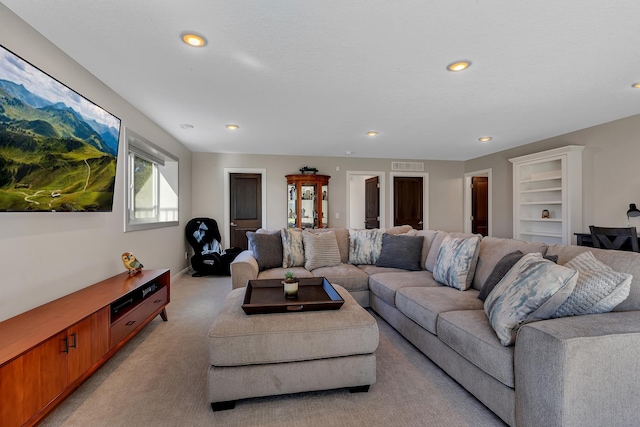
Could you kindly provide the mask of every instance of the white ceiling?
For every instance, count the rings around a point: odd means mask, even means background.
[[[549,1],[503,0],[328,0],[322,1],[266,0],[134,0],[0,0],[0,1],[192,151],[209,152],[343,156],[350,150],[353,157],[465,160],[640,113],[640,90],[630,86],[640,80],[640,0],[553,0]],[[209,45],[196,49],[183,44],[179,36],[187,30],[205,35]],[[460,59],[472,60],[472,66],[462,73],[447,72],[446,65]],[[487,135],[494,137],[490,143],[480,143],[477,138]],[[224,126],[233,122],[241,129],[229,132]],[[380,132],[374,139],[364,135],[371,129]],[[183,123],[193,124],[194,129],[181,129]]]

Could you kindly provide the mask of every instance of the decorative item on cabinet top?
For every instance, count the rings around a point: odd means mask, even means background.
[[[304,166],[298,170],[303,174],[315,174],[319,171],[317,170],[319,169],[311,167],[307,166]]]

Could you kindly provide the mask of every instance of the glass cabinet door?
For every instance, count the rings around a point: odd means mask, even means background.
[[[322,188],[321,196],[322,214],[322,221],[321,219],[322,227],[324,228],[328,227],[328,185],[323,185]]]
[[[296,210],[296,204],[297,200],[296,185],[295,183],[291,184],[288,184],[287,189],[288,189],[287,206],[287,228],[296,228],[296,217],[297,219]]]
[[[302,228],[314,228],[318,226],[315,223],[315,219],[317,215],[316,208],[316,196],[315,185],[301,185],[301,193],[302,197],[301,204],[301,224]]]

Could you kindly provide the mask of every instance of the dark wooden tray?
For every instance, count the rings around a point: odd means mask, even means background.
[[[282,281],[281,279],[248,280],[245,296],[242,307],[246,314],[258,314],[325,310],[338,310],[345,302],[326,278],[321,277],[299,279],[299,288],[297,297],[293,299],[285,298]]]

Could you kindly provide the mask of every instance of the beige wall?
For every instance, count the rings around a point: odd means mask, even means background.
[[[22,57],[120,118],[124,124],[180,159],[180,226],[153,230],[124,233],[124,174],[123,137],[120,143],[120,157],[118,161],[114,210],[110,213],[0,213],[0,257],[2,268],[0,283],[0,321],[124,271],[120,256],[123,251],[132,251],[147,268],[171,268],[172,276],[186,267],[185,253],[184,225],[191,216],[191,152],[35,31],[0,3],[0,44]]]
[[[630,203],[640,203],[640,175],[638,171],[638,162],[640,158],[640,114],[631,117],[611,122],[475,159],[465,162],[465,172],[471,172],[492,167],[493,193],[493,235],[499,237],[511,237],[513,224],[512,200],[512,165],[507,159],[568,145],[582,145],[586,147],[583,153],[583,223],[586,232],[589,225],[612,226],[627,226],[626,211]],[[630,224],[640,228],[640,218],[632,218]]]
[[[287,215],[286,206],[286,184],[285,175],[299,173],[298,169],[305,165],[317,168],[321,174],[330,175],[329,190],[329,227],[347,227],[347,192],[346,171],[385,171],[387,199],[389,196],[389,175],[392,159],[371,159],[344,157],[318,157],[193,153],[193,215],[212,217],[219,222],[221,231],[224,235],[224,168],[247,168],[266,169],[267,185],[267,223],[265,228],[274,229],[285,227]],[[463,162],[447,161],[424,161],[424,172],[429,174],[430,203],[429,208],[429,228],[454,231],[462,229],[462,190]],[[385,201],[387,223],[392,220],[391,203],[387,200]],[[336,212],[340,216],[336,220]]]

